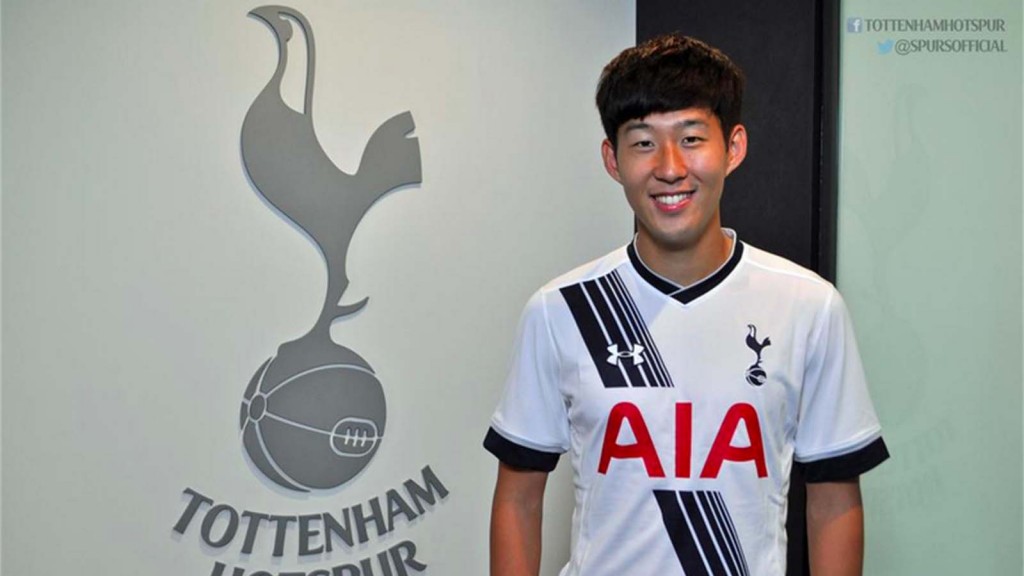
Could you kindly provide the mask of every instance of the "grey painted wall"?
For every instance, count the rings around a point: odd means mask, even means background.
[[[591,100],[598,71],[611,56],[634,41],[633,2],[536,1],[492,3],[334,0],[292,2],[314,25],[317,46],[313,123],[327,157],[351,174],[370,135],[382,121],[408,109],[414,115],[422,163],[422,183],[388,195],[368,210],[348,246],[346,304],[371,297],[365,310],[333,325],[330,335],[371,363],[388,397],[387,431],[371,464],[341,488],[302,495],[270,483],[248,463],[239,436],[239,405],[248,380],[283,341],[304,335],[321,309],[327,285],[326,265],[308,239],[272,210],[245,177],[238,138],[245,113],[274,70],[278,51],[266,26],[245,15],[257,2],[53,1],[3,0],[2,9],[2,328],[2,573],[7,574],[210,574],[215,561],[252,570],[311,570],[359,561],[411,541],[431,574],[481,575],[486,564],[486,525],[496,463],[479,446],[501,386],[518,312],[530,293],[548,278],[627,241],[632,225],[618,189],[604,174],[599,161],[600,128]],[[296,526],[289,527],[283,556],[274,559],[272,531],[260,532],[251,554],[242,554],[242,536],[220,549],[202,543],[205,504],[180,535],[172,530],[192,501],[187,487],[231,508],[287,516],[349,511],[422,478],[427,465],[449,493],[411,521],[400,518],[392,532],[350,549],[298,558]],[[571,493],[563,470],[551,486],[546,574],[566,555]],[[285,100],[302,107],[302,74],[285,75]],[[231,512],[223,509],[207,535],[223,534]]]

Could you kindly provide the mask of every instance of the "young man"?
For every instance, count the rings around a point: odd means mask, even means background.
[[[505,392],[484,443],[500,460],[491,521],[491,576],[537,576],[539,568],[542,501],[546,479],[562,452],[571,452],[576,490],[571,557],[561,576],[785,575],[788,479],[794,460],[808,480],[808,528],[812,575],[861,574],[864,520],[857,477],[888,457],[869,396],[845,305],[833,286],[812,272],[739,241],[735,232],[721,227],[719,206],[725,179],[745,158],[748,134],[739,122],[744,77],[724,54],[694,39],[667,35],[623,52],[603,70],[596,99],[607,137],[600,147],[607,172],[621,184],[636,218],[637,233],[631,244],[554,280],[533,295],[524,312]]]

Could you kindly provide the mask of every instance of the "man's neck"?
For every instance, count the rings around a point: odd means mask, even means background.
[[[727,261],[732,251],[734,239],[719,229],[715,233],[707,234],[695,245],[679,249],[672,249],[660,245],[648,236],[641,234],[637,235],[636,248],[640,259],[655,273],[683,287],[688,287],[711,275]]]

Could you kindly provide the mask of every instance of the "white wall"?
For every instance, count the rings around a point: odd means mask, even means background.
[[[279,344],[308,330],[320,308],[327,271],[309,241],[268,208],[246,180],[238,151],[243,114],[276,65],[276,47],[267,27],[246,15],[256,2],[5,0],[2,6],[3,269],[2,468],[4,574],[209,574],[215,560],[252,570],[314,570],[369,556],[403,540],[414,540],[430,574],[482,575],[486,565],[486,525],[496,462],[479,447],[500,388],[519,309],[533,289],[554,275],[625,242],[631,231],[629,211],[599,164],[600,127],[591,97],[601,65],[634,40],[634,3],[536,0],[509,2],[308,0],[293,2],[313,23],[318,57],[314,120],[322,145],[340,167],[352,172],[371,130],[395,113],[412,111],[422,154],[423,184],[388,195],[372,208],[355,235],[349,258],[349,301],[370,296],[366,311],[335,326],[334,339],[365,356],[378,372],[388,398],[388,435],[375,459],[355,481],[329,494],[298,497],[265,483],[247,464],[238,438],[238,408],[247,380]],[[220,551],[201,545],[197,521],[179,538],[171,530],[186,505],[187,486],[237,509],[289,515],[341,510],[397,488],[427,464],[435,471],[451,495],[422,517],[359,549],[300,561],[291,547],[281,560],[270,558],[271,539],[262,537],[254,555],[240,555],[238,542]],[[563,472],[550,490],[546,575],[565,557],[571,493]]]

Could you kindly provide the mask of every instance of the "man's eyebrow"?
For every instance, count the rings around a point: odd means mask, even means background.
[[[640,121],[630,121],[624,128],[624,134],[628,134],[630,132],[640,130],[646,130],[651,128],[650,124]]]
[[[686,119],[673,124],[672,128],[678,129],[695,128],[705,128],[710,124],[706,121],[701,119]],[[638,120],[628,122],[624,127],[624,134],[627,134],[633,131],[652,129],[651,124]]]

